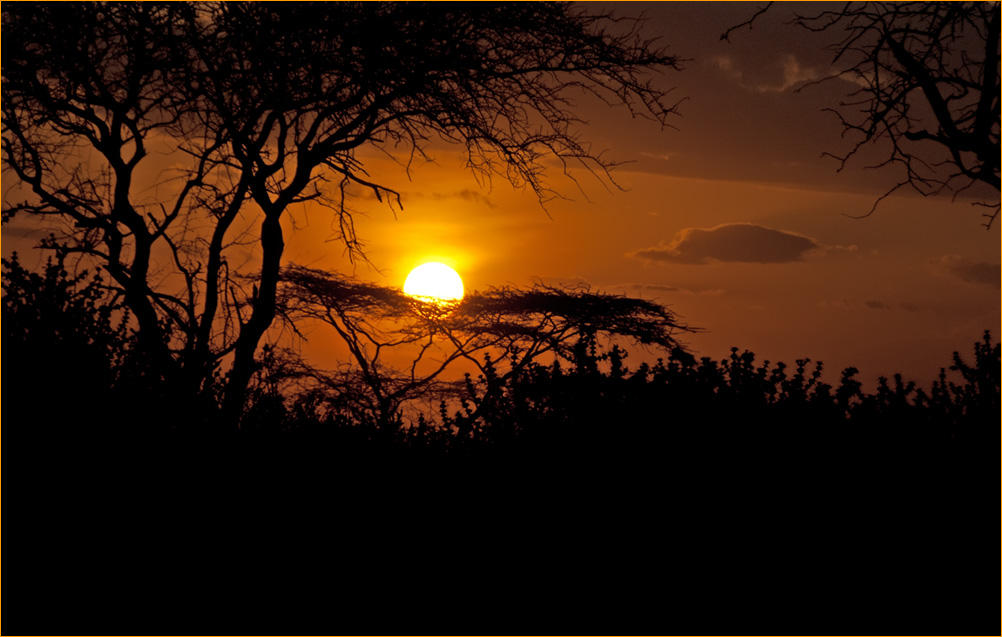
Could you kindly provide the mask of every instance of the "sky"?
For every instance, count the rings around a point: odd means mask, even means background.
[[[401,287],[410,269],[432,259],[456,268],[468,291],[503,285],[527,286],[538,280],[553,284],[588,285],[591,290],[657,300],[703,331],[681,337],[695,355],[721,359],[734,347],[755,352],[758,361],[823,360],[827,382],[837,383],[839,370],[853,365],[870,388],[878,376],[899,372],[927,387],[956,350],[968,355],[987,328],[997,340],[1000,329],[1000,223],[986,231],[980,211],[968,199],[926,198],[904,192],[885,199],[872,215],[859,219],[897,179],[897,173],[866,169],[866,156],[839,171],[839,162],[822,155],[849,150],[837,118],[823,110],[837,105],[855,85],[840,79],[804,87],[833,71],[829,39],[785,23],[799,5],[782,3],[725,42],[720,34],[752,16],[758,4],[658,2],[590,5],[630,16],[645,14],[644,34],[658,38],[685,62],[658,78],[680,102],[670,130],[582,96],[575,112],[588,122],[581,135],[610,158],[624,163],[611,173],[618,187],[578,169],[568,180],[554,163],[550,183],[563,197],[542,205],[532,193],[517,190],[500,178],[483,185],[465,168],[460,149],[441,144],[428,148],[433,161],[413,164],[408,171],[375,150],[359,155],[371,177],[401,191],[403,209],[391,208],[360,191],[352,206],[368,262],[349,262],[326,211],[304,206],[286,218],[286,262],[352,272],[372,282]],[[17,225],[4,228],[4,256],[19,245]],[[317,337],[312,344],[321,359],[337,355],[330,341]]]
[[[302,265],[348,269],[369,280],[399,287],[411,268],[427,260],[443,261],[458,270],[468,289],[533,283],[586,284],[594,291],[637,296],[662,302],[702,332],[682,337],[695,355],[724,358],[733,346],[754,352],[759,360],[793,362],[800,357],[824,361],[826,381],[837,383],[840,370],[854,365],[867,385],[898,372],[927,387],[956,350],[966,355],[987,328],[997,340],[1000,326],[1000,224],[985,230],[980,210],[969,201],[896,194],[883,201],[871,216],[860,218],[897,179],[897,173],[866,169],[865,157],[839,171],[839,162],[821,155],[849,149],[837,119],[823,109],[836,106],[854,86],[840,79],[796,90],[833,70],[827,39],[785,23],[798,6],[781,4],[724,43],[719,35],[754,14],[757,4],[663,2],[608,5],[621,15],[646,15],[645,34],[660,38],[684,61],[682,71],[667,71],[660,79],[682,101],[671,130],[630,116],[627,111],[583,100],[577,113],[589,122],[583,136],[622,164],[612,173],[621,190],[578,170],[578,185],[554,172],[550,182],[564,197],[541,206],[536,197],[497,179],[486,188],[464,169],[458,148],[433,147],[433,162],[412,166],[409,177],[384,156],[367,156],[368,170],[401,190],[403,210],[393,210],[363,194],[355,221],[371,264],[349,264],[323,212],[301,210],[289,242],[288,258]]]

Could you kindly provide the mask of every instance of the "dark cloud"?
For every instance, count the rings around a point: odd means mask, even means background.
[[[646,290],[662,292],[672,292],[681,291],[682,289],[676,286],[657,284],[632,284],[629,288],[636,290]]]
[[[8,237],[29,238],[47,236],[48,230],[35,227],[25,227],[13,226],[9,224],[3,228],[3,236]]]
[[[892,311],[901,310],[912,313],[923,311],[918,305],[908,302],[902,302],[893,304],[878,300],[869,300],[863,301],[844,299],[822,301],[818,303],[818,307],[846,310],[852,310],[864,308],[874,310],[885,310]]]
[[[808,253],[825,247],[808,237],[751,223],[722,224],[710,229],[686,228],[678,232],[669,244],[635,251],[628,255],[642,260],[687,264],[703,264],[713,262],[770,263],[786,263],[799,261]]]
[[[996,288],[1002,287],[1002,274],[1000,274],[1000,264],[995,264],[984,262],[974,262],[957,255],[948,255],[932,262],[935,267],[949,275],[971,284],[984,285]]]
[[[657,293],[662,292],[675,292],[687,295],[712,296],[719,296],[725,293],[725,290],[716,288],[708,289],[695,289],[685,288],[663,284],[642,284],[638,283],[621,287],[627,287],[632,290],[639,291],[648,291]]]
[[[459,191],[448,193],[414,193],[419,197],[425,197],[437,201],[442,201],[452,199],[460,199],[474,203],[481,204],[493,209],[499,206],[491,201],[489,197],[470,189],[465,189]]]

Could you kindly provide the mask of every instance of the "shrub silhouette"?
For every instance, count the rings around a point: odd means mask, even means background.
[[[44,438],[92,432],[95,425],[101,426],[121,420],[118,406],[130,347],[130,336],[127,329],[128,315],[114,301],[108,302],[102,278],[84,271],[70,276],[61,257],[48,260],[41,274],[25,270],[15,252],[10,260],[4,259],[3,332],[4,373],[3,392],[8,406],[16,402],[23,407],[18,417],[9,410],[4,425],[6,434]],[[98,418],[85,421],[83,414]]]
[[[738,455],[766,454],[769,458],[803,452],[815,459],[911,453],[972,452],[997,431],[999,350],[987,332],[983,342],[975,345],[975,365],[966,365],[957,353],[951,370],[961,372],[962,382],[946,381],[945,370],[928,395],[896,374],[892,384],[881,378],[874,393],[863,392],[854,367],[843,371],[837,388],[821,382],[822,364],[818,361],[810,371],[808,359],[799,360],[792,376],[783,363],[756,365],[753,352],[734,350],[726,360],[699,359],[680,351],[652,366],[644,363],[631,372],[625,364],[627,354],[618,345],[601,354],[586,336],[578,342],[573,366],[531,364],[499,388],[490,359],[486,358],[485,372],[476,379],[467,376],[460,408],[451,412],[442,404],[439,424],[454,434],[450,443],[456,447],[506,448],[552,453],[626,454],[635,457],[666,452],[674,446],[692,445]],[[420,432],[428,431],[430,424],[422,419]],[[410,441],[418,445],[422,436],[413,434]]]

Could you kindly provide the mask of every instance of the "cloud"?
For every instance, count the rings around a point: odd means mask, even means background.
[[[717,55],[710,58],[710,64],[728,75],[733,79],[740,80],[743,74],[740,70],[736,69],[733,58],[728,55]]]
[[[808,253],[825,249],[823,245],[808,237],[751,223],[734,223],[720,225],[709,229],[686,228],[678,232],[668,245],[661,245],[628,253],[630,257],[648,261],[685,264],[705,264],[715,262],[728,262],[773,264],[801,261]]]
[[[660,284],[634,284],[627,286],[631,289],[641,291],[646,290],[660,292],[675,292],[682,291],[682,288],[675,286]]]
[[[497,203],[492,202],[490,198],[478,192],[468,189],[448,193],[415,193],[411,196],[423,197],[431,199],[435,201],[442,201],[452,199],[460,199],[474,203],[481,204],[493,209],[498,207]]]
[[[958,255],[948,255],[932,261],[932,267],[942,273],[957,278],[969,284],[982,285],[998,288],[1002,285],[1002,274],[1000,274],[1000,265],[986,262],[974,262]]]
[[[733,57],[726,55],[717,55],[710,58],[711,63],[716,66],[721,70],[730,71],[734,70]]]
[[[832,300],[820,301],[817,305],[822,308],[829,308],[843,310],[850,310],[865,309],[881,311],[890,311],[901,310],[912,313],[921,312],[922,308],[915,304],[908,302],[890,303],[878,300],[867,300],[863,301],[844,299]]]
[[[657,293],[662,292],[675,292],[687,295],[710,296],[719,296],[725,294],[725,290],[716,288],[708,289],[692,289],[663,284],[643,284],[637,283],[620,286],[628,289],[641,292],[646,291]]]
[[[36,237],[47,236],[47,232],[51,231],[44,228],[15,226],[10,223],[3,228],[3,236],[8,237],[31,238]]]
[[[676,153],[671,153],[667,152],[659,153],[641,152],[640,155],[646,157],[660,160],[665,161],[669,161],[678,154]]]
[[[727,55],[719,55],[709,58],[709,64],[739,84],[742,88],[760,93],[777,93],[786,91],[802,83],[817,80],[823,77],[822,73],[817,67],[803,65],[794,54],[787,54],[782,61],[782,79],[777,78],[767,82],[755,82],[751,73],[747,76],[737,66],[733,58]],[[775,66],[764,70],[774,77]]]
[[[770,92],[783,92],[801,83],[816,80],[820,78],[821,74],[816,68],[803,66],[795,56],[791,54],[786,56],[783,62],[783,82],[777,85],[773,84],[767,85],[761,84],[754,87],[756,91],[761,93]]]

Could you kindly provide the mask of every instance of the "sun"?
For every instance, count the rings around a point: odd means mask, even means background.
[[[464,292],[464,286],[458,273],[448,266],[437,262],[429,262],[414,268],[407,277],[403,287],[404,294],[424,300],[439,301],[457,301],[463,298]]]

